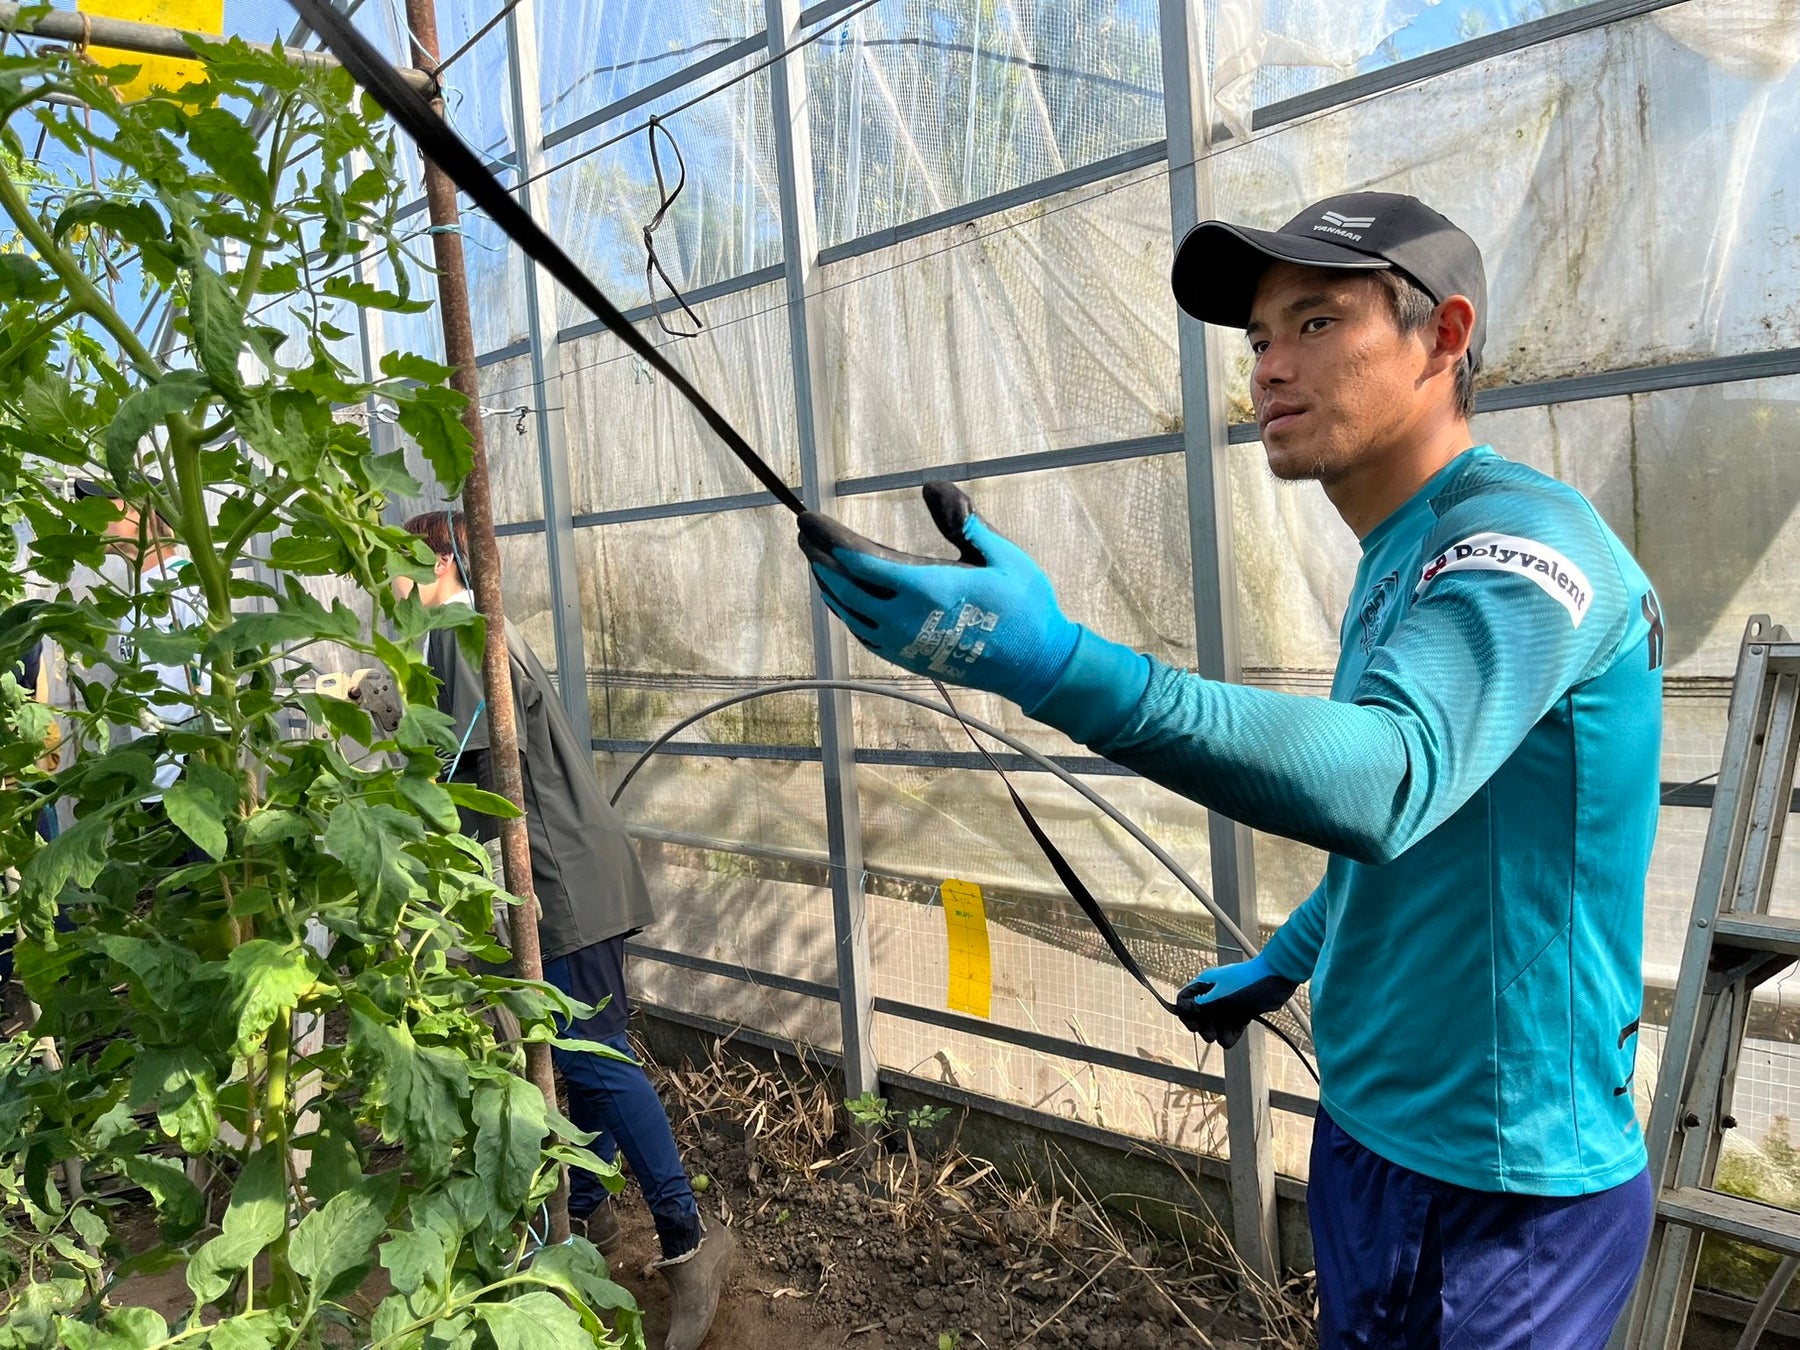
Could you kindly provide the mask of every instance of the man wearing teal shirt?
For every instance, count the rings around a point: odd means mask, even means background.
[[[1658,806],[1663,628],[1655,592],[1628,552],[1580,493],[1471,441],[1468,424],[1485,331],[1486,282],[1477,246],[1448,220],[1409,196],[1360,192],[1314,204],[1276,232],[1205,222],[1182,243],[1172,277],[1178,303],[1198,318],[1245,331],[1255,356],[1251,393],[1270,469],[1281,479],[1316,479],[1363,546],[1330,701],[1203,680],[1100,637],[1063,617],[1045,575],[948,484],[927,484],[925,499],[958,561],[896,553],[812,512],[800,519],[801,542],[827,602],[864,645],[907,669],[998,693],[1095,750],[1233,819],[1328,850],[1326,878],[1257,956],[1204,973],[1180,994],[1183,1021],[1227,1047],[1310,979],[1321,1086],[1309,1191],[1325,1347],[1599,1347],[1631,1292],[1647,1244],[1652,1200],[1631,1089],[1640,996],[1644,885]]]

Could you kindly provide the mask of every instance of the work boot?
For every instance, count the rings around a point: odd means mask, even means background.
[[[571,1218],[572,1231],[587,1238],[607,1259],[609,1263],[614,1261],[622,1245],[623,1238],[622,1229],[614,1203],[603,1201],[595,1210],[581,1218]]]
[[[731,1229],[722,1225],[707,1227],[702,1223],[702,1239],[695,1248],[679,1256],[654,1263],[669,1284],[671,1295],[670,1325],[663,1350],[698,1350],[712,1325],[720,1296],[728,1277],[736,1244],[735,1236]]]

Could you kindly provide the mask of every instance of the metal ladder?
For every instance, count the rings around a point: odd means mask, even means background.
[[[1773,917],[1767,911],[1792,795],[1800,737],[1800,643],[1760,614],[1748,623],[1733,686],[1724,751],[1646,1139],[1657,1198],[1653,1234],[1638,1291],[1611,1344],[1614,1350],[1678,1350],[1686,1322],[1704,1234],[1736,1238],[1789,1257],[1752,1317],[1744,1344],[1753,1344],[1800,1262],[1800,1214],[1712,1189],[1724,1132],[1736,1126],[1731,1110],[1739,1057],[1755,988],[1800,960],[1800,918]]]

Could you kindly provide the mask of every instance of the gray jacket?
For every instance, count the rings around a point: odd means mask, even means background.
[[[610,804],[595,772],[590,736],[572,726],[545,668],[514,625],[508,622],[507,633],[534,885],[541,910],[540,933],[543,959],[547,962],[603,941],[640,930],[656,920],[645,880],[623,822]],[[492,791],[487,714],[477,711],[483,699],[483,679],[461,654],[453,633],[440,630],[429,635],[426,658],[441,682],[439,709],[454,719],[457,739],[469,734],[455,777]],[[482,839],[496,836],[499,823],[492,817],[465,813],[464,829]]]

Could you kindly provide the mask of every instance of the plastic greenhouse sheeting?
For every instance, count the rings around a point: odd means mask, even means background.
[[[821,241],[830,244],[873,233],[1019,187],[1161,140],[1164,136],[1156,4],[1151,0],[1086,0],[1049,4],[1020,0],[948,5],[927,0],[896,0],[857,15],[806,53],[806,72]]]
[[[768,508],[610,524],[576,531],[589,652],[590,701],[596,736],[646,740],[679,718],[726,694],[755,684],[805,677],[812,672],[805,569],[792,566],[793,520],[784,509]],[[816,700],[805,694],[753,702],[707,723],[688,737],[806,745],[816,743]]]
[[[762,29],[765,12],[762,0],[658,0],[654,3],[545,4],[537,8],[542,114],[545,133],[553,133]]]
[[[815,374],[829,417],[825,441],[841,478],[1165,434],[1180,428],[1174,311],[1166,283],[1170,259],[1166,173],[1151,169],[820,268]]]
[[[757,487],[691,406],[614,336],[601,333],[562,345],[564,419],[584,452],[572,456],[572,495],[576,515],[739,494]],[[792,370],[784,286],[777,284],[752,288],[693,307],[705,326],[692,338],[670,338],[651,320],[637,325],[671,363],[702,390],[788,482],[799,481]],[[689,319],[677,311],[664,317],[685,326]]]
[[[1746,6],[1735,0],[1693,2],[1480,63],[1259,134],[1208,158],[1217,215],[1272,228],[1317,198],[1347,190],[1407,191],[1436,206],[1475,237],[1486,259],[1491,307],[1482,384],[1507,384],[1800,345],[1800,198],[1782,188],[1800,177],[1800,76],[1791,57],[1749,64],[1735,46],[1701,37],[1735,28]],[[1226,344],[1235,357],[1234,418],[1247,421],[1247,347]],[[1790,5],[1782,30],[1800,25]]]

